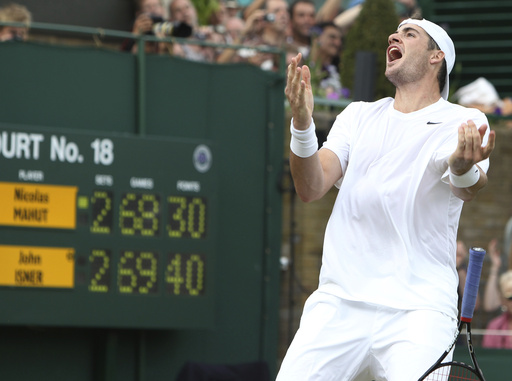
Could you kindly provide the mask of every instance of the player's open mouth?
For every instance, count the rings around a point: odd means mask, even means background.
[[[401,58],[402,58],[402,54],[400,50],[400,49],[395,46],[393,46],[388,49],[388,61],[391,62],[392,62]]]

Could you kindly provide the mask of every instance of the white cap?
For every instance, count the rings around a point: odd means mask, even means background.
[[[405,24],[414,24],[421,27],[437,44],[439,46],[440,50],[444,52],[447,66],[446,82],[444,88],[440,89],[441,95],[446,101],[448,99],[449,91],[449,75],[454,66],[455,60],[455,48],[452,40],[444,29],[436,24],[425,19],[420,20],[414,19],[408,19],[401,22],[398,29]]]

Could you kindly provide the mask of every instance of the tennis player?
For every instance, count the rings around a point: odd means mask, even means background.
[[[371,102],[353,102],[336,119],[322,148],[318,150],[314,122],[312,118],[313,102],[309,67],[297,65],[302,57],[298,54],[289,65],[286,93],[292,112],[290,164],[297,192],[303,201],[310,202],[322,198],[334,184],[340,189],[325,232],[323,259],[318,289],[309,297],[305,305],[299,329],[286,355],[277,378],[278,381],[346,381],[415,381],[430,367],[447,347],[456,331],[457,307],[456,239],[459,219],[464,201],[470,201],[486,185],[489,157],[495,145],[495,133],[489,129],[485,115],[477,110],[448,103],[449,75],[455,63],[455,50],[452,40],[442,28],[427,20],[408,19],[402,22],[395,33],[390,35],[385,76],[396,86],[395,97]]]

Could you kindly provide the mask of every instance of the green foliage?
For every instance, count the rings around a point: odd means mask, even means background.
[[[343,86],[349,88],[353,95],[356,57],[356,51],[368,51],[375,52],[377,62],[375,87],[375,99],[379,99],[383,97],[394,96],[394,87],[386,78],[384,74],[386,65],[386,50],[388,46],[388,36],[395,31],[399,23],[393,0],[366,0],[358,17],[347,33],[344,43],[344,47],[341,62],[341,78]]]
[[[219,0],[191,0],[195,7],[197,11],[199,25],[210,25],[210,18],[214,12],[218,10],[220,6],[219,4]]]

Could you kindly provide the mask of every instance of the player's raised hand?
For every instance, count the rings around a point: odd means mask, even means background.
[[[495,131],[490,131],[486,146],[482,147],[482,141],[488,127],[488,126],[484,124],[477,129],[476,125],[471,119],[466,123],[462,123],[458,130],[458,142],[456,150],[450,157],[448,161],[451,172],[456,175],[461,175],[469,171],[473,165],[489,157],[495,145]]]
[[[302,57],[302,53],[300,53],[292,59],[287,70],[287,84],[285,90],[285,94],[289,102],[293,118],[294,127],[300,130],[304,130],[308,128],[311,122],[314,105],[313,95],[311,85],[311,74],[309,68],[305,65],[299,67],[298,65]]]

